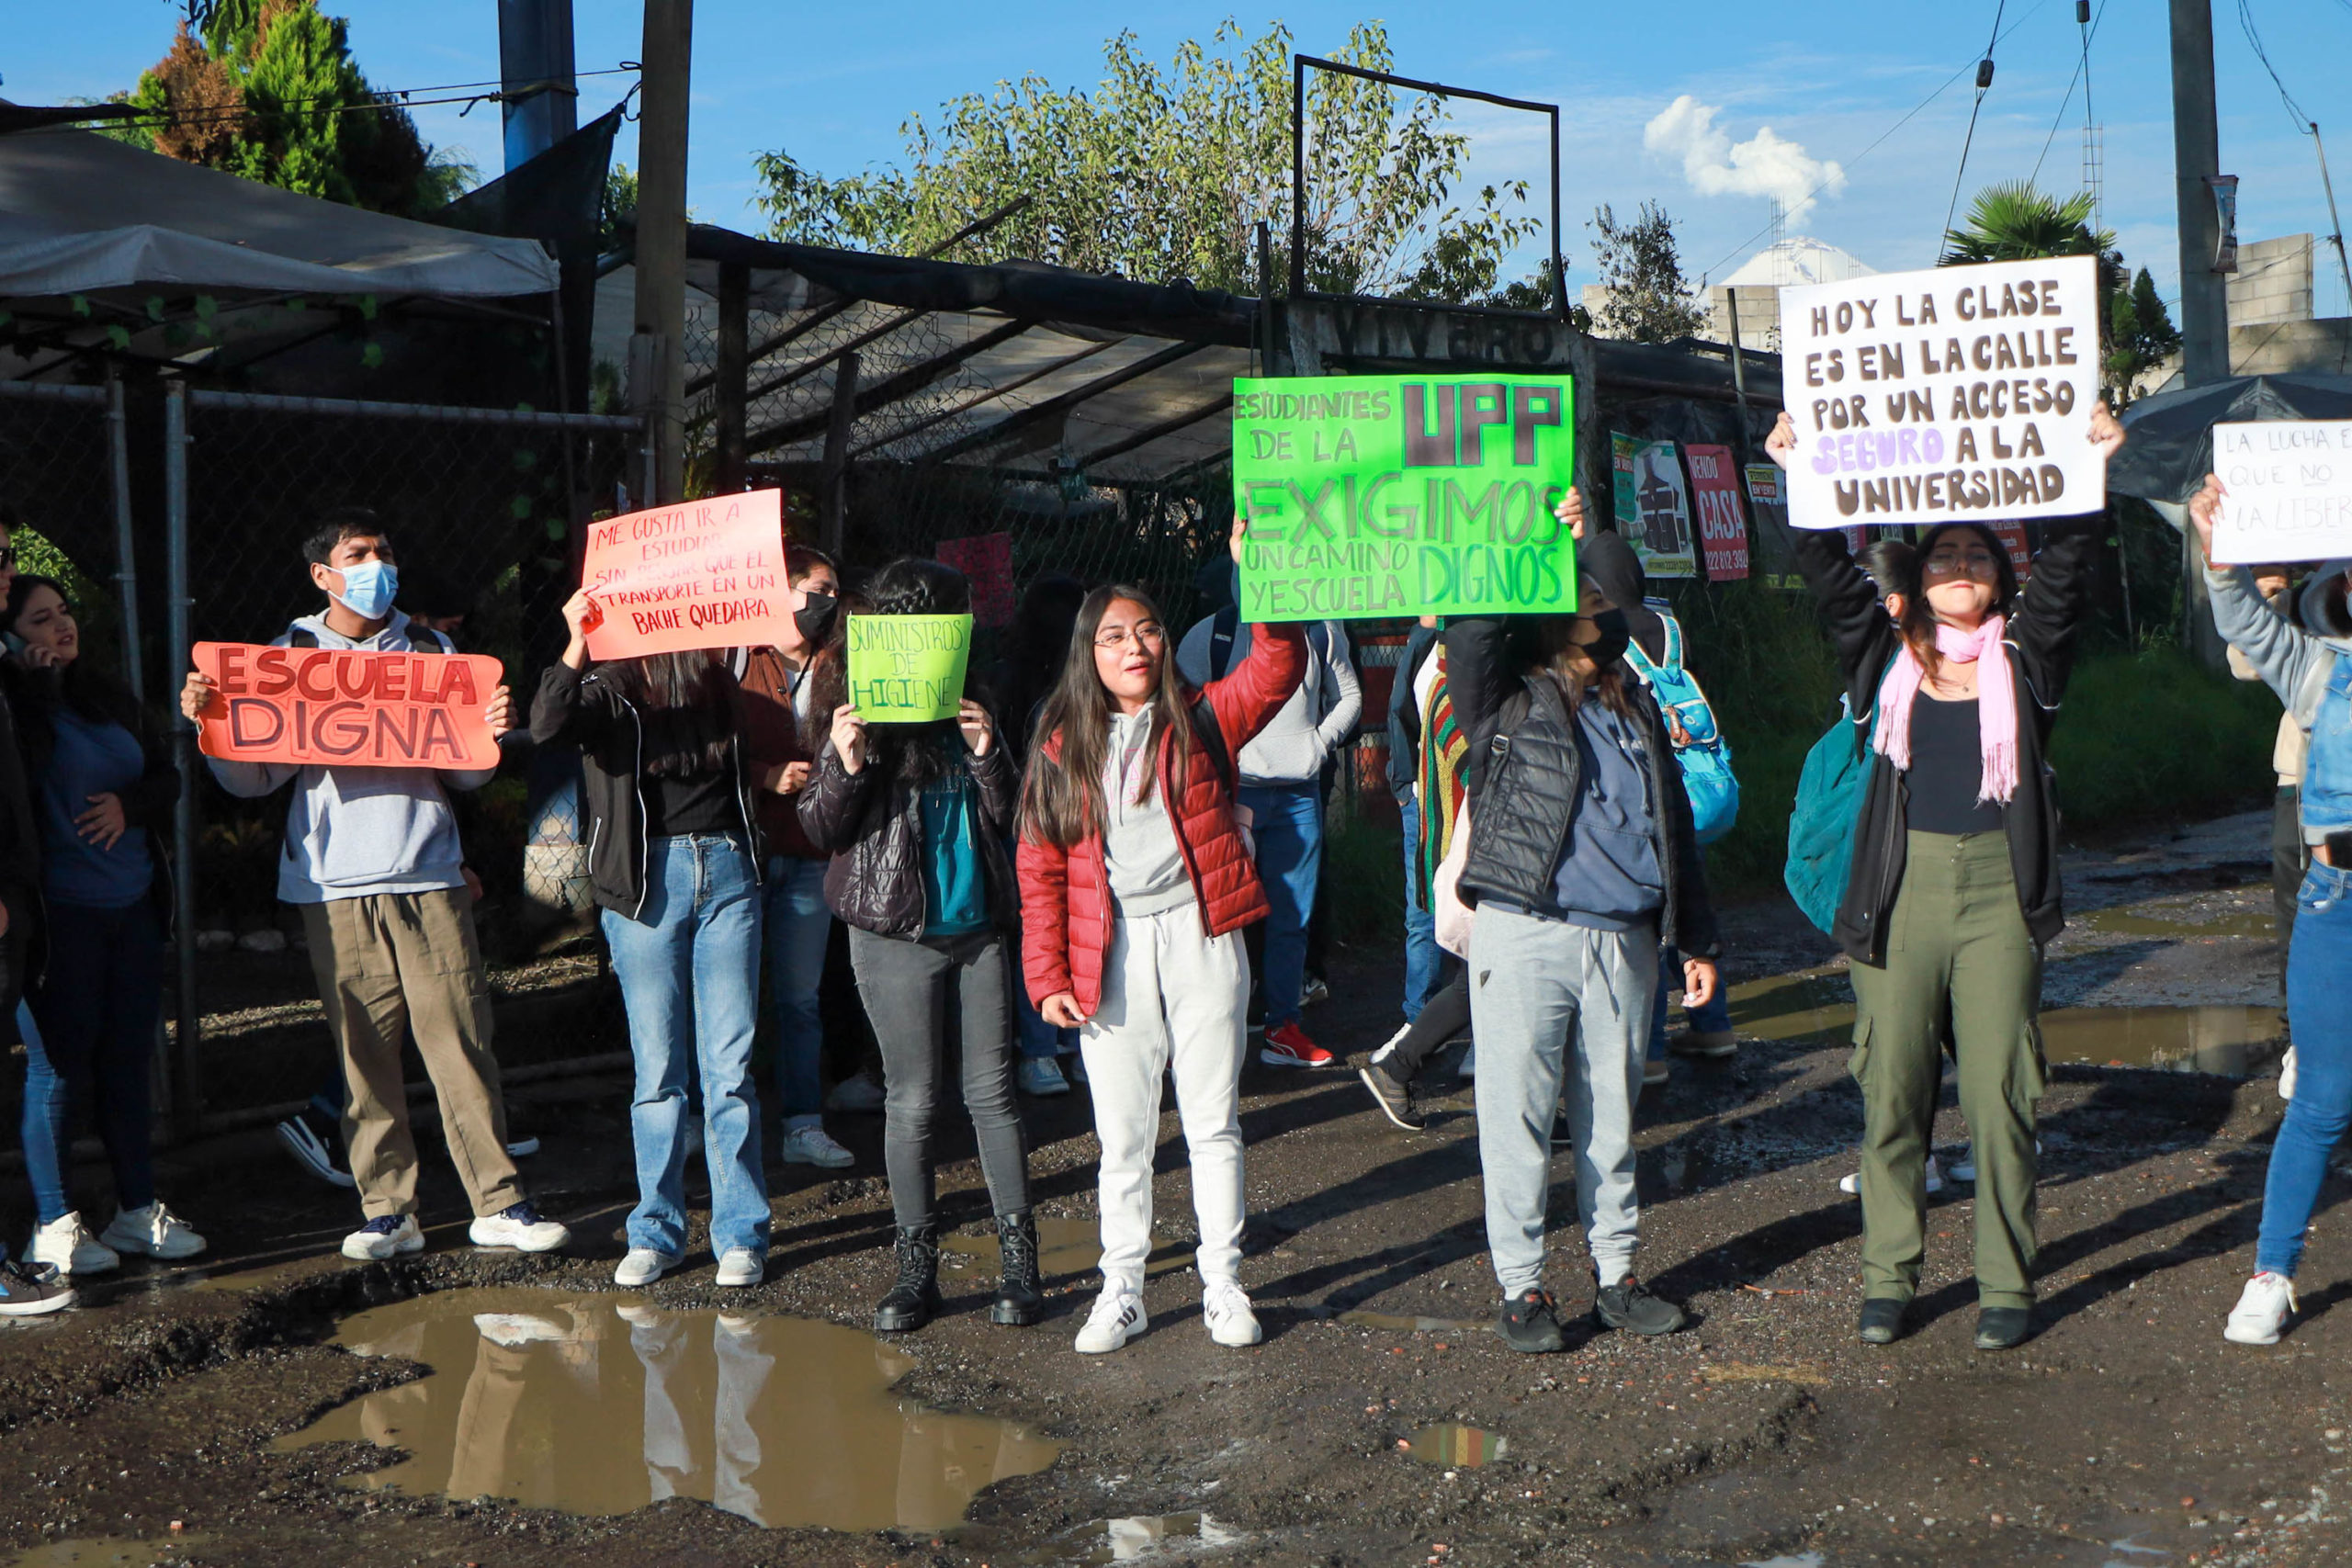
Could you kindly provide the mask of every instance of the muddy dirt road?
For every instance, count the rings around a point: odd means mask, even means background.
[[[2219,1325],[2250,1265],[2265,1153],[2278,1119],[2265,819],[2248,817],[2069,863],[2075,925],[2051,955],[2049,1005],[2094,1010],[2051,1032],[2054,1085],[2044,1105],[2041,1335],[2008,1355],[1973,1353],[1968,1188],[1938,1198],[1917,1334],[1886,1349],[1854,1338],[1859,1207],[1836,1190],[1860,1123],[1842,1044],[1850,996],[1826,943],[1779,904],[1735,918],[1736,1061],[1686,1065],[1644,1105],[1644,1272],[1693,1314],[1687,1332],[1654,1342],[1574,1327],[1567,1354],[1521,1358],[1494,1337],[1468,1086],[1440,1095],[1429,1132],[1408,1136],[1377,1117],[1351,1074],[1248,1073],[1250,1222],[1243,1274],[1269,1333],[1252,1351],[1209,1346],[1188,1260],[1189,1192],[1172,1112],[1164,1120],[1151,1332],[1115,1356],[1080,1359],[1069,1345],[1087,1302],[1093,1148],[1082,1098],[1030,1103],[1041,1212],[1067,1222],[1050,1321],[1024,1332],[988,1325],[986,1202],[968,1156],[944,1174],[947,1217],[963,1229],[945,1320],[884,1346],[863,1327],[888,1270],[878,1118],[841,1119],[854,1171],[778,1168],[771,1280],[752,1292],[717,1291],[707,1254],[649,1292],[610,1287],[630,1184],[624,1085],[534,1085],[525,1112],[548,1144],[530,1174],[581,1239],[574,1258],[528,1259],[467,1249],[446,1168],[428,1156],[433,1250],[391,1267],[333,1258],[349,1199],[295,1173],[261,1134],[176,1155],[164,1190],[220,1244],[206,1270],[140,1267],[85,1289],[85,1309],[0,1337],[0,1558],[51,1564],[1038,1564],[1123,1561],[1360,1564],[2132,1564],[2352,1562],[2352,1387],[2335,1367],[2352,1346],[2352,1243],[2332,1179],[2301,1283],[2304,1321],[2274,1350],[2224,1345]],[[1363,1053],[1394,1027],[1392,955],[1351,961],[1310,1023],[1333,1048]],[[1555,1235],[1553,1285],[1569,1312],[1590,1302],[1579,1243]],[[1966,1136],[1948,1095],[1938,1137],[1950,1154]]]

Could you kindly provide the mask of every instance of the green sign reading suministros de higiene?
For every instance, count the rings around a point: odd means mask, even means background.
[[[1233,446],[1236,505],[1248,523],[1240,577],[1242,617],[1250,621],[1566,611],[1577,603],[1572,540],[1553,512],[1572,484],[1574,417],[1571,380],[1563,377],[1352,377],[1236,379]]]

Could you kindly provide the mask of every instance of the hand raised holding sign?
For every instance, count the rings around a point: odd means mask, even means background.
[[[1585,513],[1580,493],[1573,485],[1555,509],[1555,515],[1568,531],[1572,540],[1581,541],[1585,535]]]
[[[1230,557],[1238,566],[1243,561],[1245,537],[1247,527],[1246,518],[1238,513],[1234,518],[1228,542]]]
[[[1780,412],[1766,443],[1766,450],[1771,460],[1785,471],[1791,468],[1798,447],[1798,438],[1793,420],[1787,410]]]
[[[843,704],[834,710],[831,730],[831,743],[841,760],[845,772],[853,775],[861,773],[865,761],[868,739],[865,722],[853,704]]]
[[[570,637],[561,661],[573,670],[584,669],[589,661],[588,637],[604,621],[603,610],[588,589],[583,586],[566,600],[561,611]]]
[[[2215,516],[2227,492],[2218,476],[2209,472],[2199,489],[2191,496],[2187,504],[2188,514],[2193,525],[2198,543],[2204,558],[2210,564],[2212,555]]]
[[[192,722],[199,721],[216,694],[217,684],[211,677],[200,671],[192,670],[185,682],[180,697],[180,706],[184,716]]]
[[[986,709],[977,702],[967,697],[961,700],[956,721],[966,745],[975,758],[986,757],[993,741],[993,723]]]
[[[2088,441],[2102,462],[2109,462],[2123,446],[2127,438],[2126,432],[2104,400],[2094,403]]]

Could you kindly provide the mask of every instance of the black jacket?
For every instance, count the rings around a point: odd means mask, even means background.
[[[8,925],[0,937],[0,1041],[11,1045],[18,1043],[17,1007],[36,966],[41,922],[40,866],[38,832],[13,713],[6,699],[0,699],[0,907],[5,907]]]
[[[2092,563],[2104,528],[2103,513],[2049,523],[2030,575],[2007,622],[2007,636],[2019,717],[2018,787],[2003,816],[2025,925],[2037,943],[2045,944],[2064,928],[2054,777],[2046,757],[2050,732],[2074,662],[2077,627],[2090,590]],[[1870,580],[1853,561],[1842,530],[1792,529],[1795,556],[1834,641],[1851,715],[1863,726],[1874,721],[1878,688],[1900,639]],[[1885,962],[1885,927],[1903,881],[1907,842],[1907,784],[1884,756],[1874,754],[1859,819],[1849,880],[1831,933],[1851,960],[1878,966]]]
[[[871,751],[861,772],[851,775],[829,740],[818,759],[808,786],[797,797],[800,822],[811,842],[833,854],[824,879],[828,903],[844,923],[881,935],[918,940],[922,936],[925,913],[920,795],[905,780],[881,778],[885,763]],[[1000,933],[1018,930],[1018,889],[1004,847],[1012,833],[1021,776],[1001,729],[984,757],[962,751],[977,789],[980,830],[978,835],[990,923]]]
[[[559,660],[545,670],[531,712],[530,734],[539,745],[563,740],[578,744],[582,757],[583,795],[590,821],[588,857],[592,897],[598,905],[633,920],[639,918],[646,899],[646,811],[639,770],[643,733],[638,708],[616,688],[608,665],[592,665],[582,672]],[[729,756],[735,781],[739,817],[752,856],[755,882],[764,863],[739,732],[730,739]]]
[[[1416,625],[1403,646],[1392,682],[1386,719],[1388,741],[1387,775],[1392,794],[1400,806],[1413,802],[1419,775],[1421,716],[1413,694],[1419,671],[1435,650],[1440,635],[1437,629]]]
[[[1574,807],[1583,782],[1572,716],[1558,686],[1548,678],[1521,676],[1506,649],[1506,622],[1497,617],[1450,618],[1443,633],[1448,679],[1457,716],[1468,739],[1467,767],[1473,835],[1458,889],[1468,905],[1488,897],[1544,915],[1561,915],[1554,897],[1554,874],[1568,845]],[[1721,945],[1680,770],[1657,708],[1638,679],[1626,671],[1623,678],[1648,761],[1656,839],[1664,884],[1658,939],[1688,957],[1715,958]]]

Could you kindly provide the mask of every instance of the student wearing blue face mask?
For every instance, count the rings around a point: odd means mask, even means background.
[[[527,1201],[509,1152],[492,1038],[492,1001],[474,927],[471,890],[447,791],[481,788],[492,772],[207,761],[216,781],[232,795],[258,799],[292,784],[277,896],[300,908],[330,1030],[340,1051],[348,1099],[341,1127],[367,1222],[343,1242],[344,1256],[365,1261],[420,1251],[415,1156],[400,1062],[403,1037],[413,1037],[435,1088],[447,1144],[475,1213],[469,1236],[478,1246],[550,1251],[570,1240],[565,1226],[541,1217]],[[449,655],[452,646],[392,607],[399,579],[390,535],[366,508],[340,508],[325,515],[304,547],[312,581],[329,600],[322,612],[297,619],[274,645]],[[194,721],[219,697],[210,678],[191,671],[182,693],[182,713]],[[494,735],[514,728],[510,694],[503,684],[493,692],[485,715]]]

